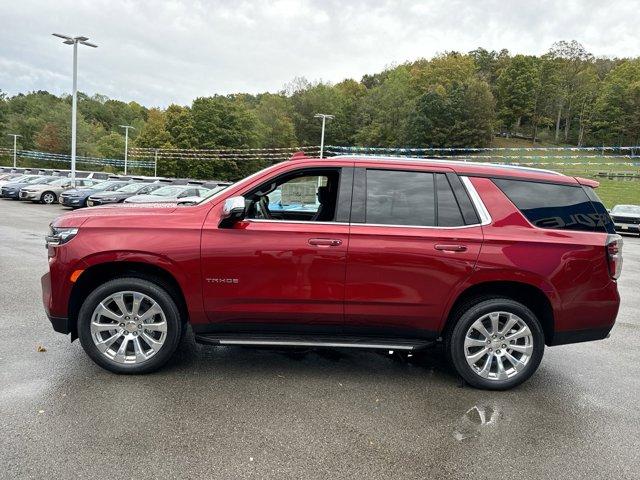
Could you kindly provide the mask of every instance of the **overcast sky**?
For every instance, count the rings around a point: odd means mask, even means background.
[[[640,56],[640,10],[638,0],[490,1],[472,0],[462,1],[294,0],[270,1],[153,1],[91,0],[19,1],[1,0],[0,5],[0,89],[9,95],[41,89],[60,94],[71,90],[72,47],[51,36],[52,32],[90,37],[100,48],[79,48],[79,89],[90,94],[97,93],[124,100],[135,100],[147,106],[165,106],[171,103],[188,104],[198,96],[243,92],[278,91],[295,77],[336,82],[346,78],[359,79],[363,74],[377,72],[390,65],[450,50],[466,52],[480,46],[489,49],[507,48],[513,53],[542,54],[558,39],[577,40],[596,56]]]

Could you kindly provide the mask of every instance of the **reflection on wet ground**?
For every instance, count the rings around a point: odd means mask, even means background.
[[[458,421],[453,433],[454,438],[459,441],[465,440],[471,438],[475,438],[486,432],[495,431],[494,427],[498,424],[502,416],[498,407],[490,405],[475,405],[466,412]]]

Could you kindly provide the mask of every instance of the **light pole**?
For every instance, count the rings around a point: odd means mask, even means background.
[[[72,128],[71,151],[71,183],[74,188],[75,186],[76,170],[76,125],[77,103],[77,49],[78,43],[94,48],[98,48],[95,44],[88,42],[88,37],[81,36],[73,37],[60,34],[54,33],[51,35],[64,39],[63,43],[69,45],[73,45],[73,78],[72,101]]]
[[[324,143],[325,129],[325,125],[326,119],[333,119],[335,115],[323,114],[319,113],[314,115],[314,118],[321,118],[322,120],[321,144],[320,147],[320,157],[322,160],[323,156]]]
[[[132,126],[128,125],[120,125],[120,127],[125,129],[125,142],[124,163],[124,175],[127,175],[127,170],[128,150],[128,135],[129,129],[136,129]]]
[[[155,149],[154,164],[154,177],[157,177],[157,171],[158,153],[158,149]]]
[[[22,135],[16,134],[8,134],[8,136],[12,136],[13,138],[13,168],[16,168],[17,164],[16,162],[17,156],[17,137],[22,137]]]

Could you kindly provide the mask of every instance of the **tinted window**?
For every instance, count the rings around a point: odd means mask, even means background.
[[[365,222],[375,224],[402,225],[435,226],[435,210],[434,177],[432,173],[383,170],[367,170],[366,181],[366,207]]]
[[[596,230],[599,231],[605,231],[612,234],[616,233],[615,227],[609,213],[595,192],[593,188],[586,186],[585,185],[584,189],[599,217],[599,221]]]
[[[457,202],[453,191],[445,174],[436,174],[437,196],[437,210],[438,226],[459,226],[464,225],[464,222],[461,211]]]
[[[597,212],[587,194],[581,186],[551,184],[501,179],[493,179],[494,183],[500,188],[533,225],[543,228],[562,229],[588,231],[605,231],[605,225],[601,214]]]

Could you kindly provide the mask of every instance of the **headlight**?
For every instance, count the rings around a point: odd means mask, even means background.
[[[47,248],[51,246],[53,247],[57,246],[62,245],[68,242],[78,234],[78,228],[57,228],[50,225],[50,234],[45,237],[46,241],[46,246]]]

